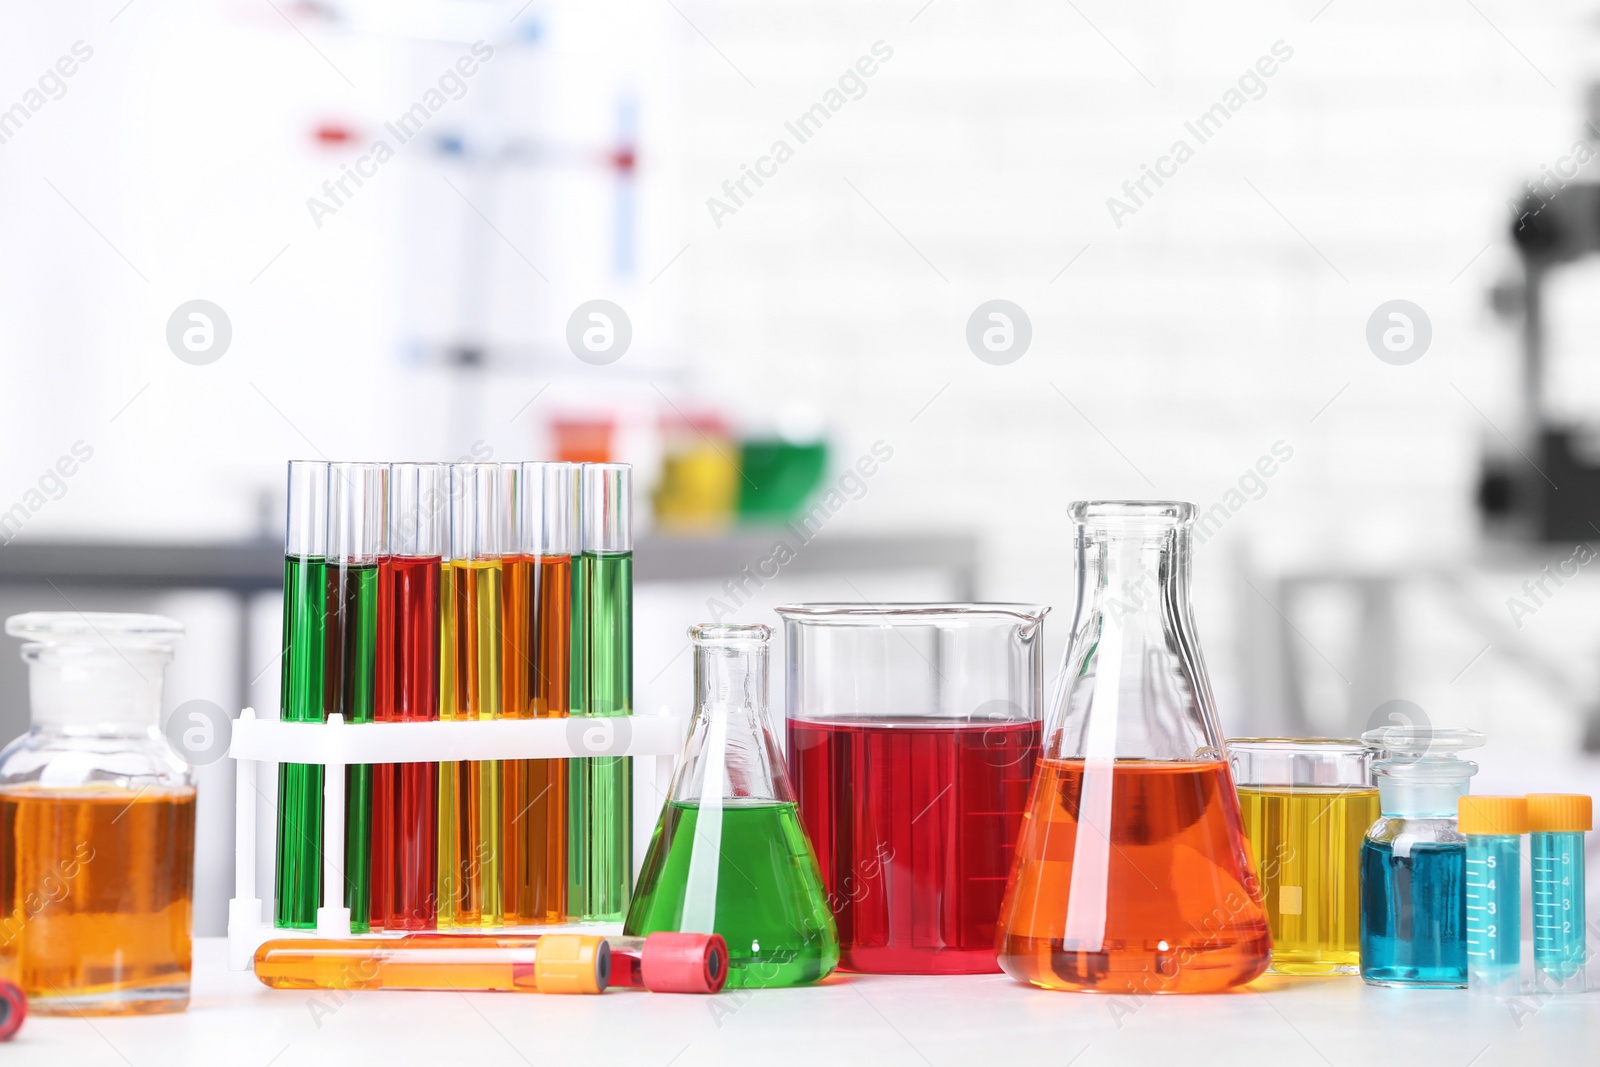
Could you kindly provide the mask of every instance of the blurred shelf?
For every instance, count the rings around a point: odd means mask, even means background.
[[[635,545],[635,577],[638,582],[720,580],[736,577],[745,566],[754,568],[771,558],[780,538],[793,554],[781,567],[786,575],[920,569],[946,571],[954,577],[958,598],[969,599],[974,593],[978,560],[978,538],[966,535],[863,536],[825,535],[803,542],[785,527],[752,527],[713,536],[646,537]],[[79,542],[12,543],[0,550],[0,586],[48,585],[109,589],[211,589],[246,595],[281,589],[283,562],[281,545],[275,541],[180,543]]]

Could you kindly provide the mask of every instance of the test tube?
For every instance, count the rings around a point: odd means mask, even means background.
[[[383,547],[388,481],[387,466],[376,463],[333,463],[329,465],[329,516],[327,588],[327,657],[324,716],[338,712],[346,724],[374,722],[375,658],[377,631],[378,559]],[[351,910],[351,930],[364,933],[369,927],[372,793],[372,765],[362,764],[346,766],[344,906]]]
[[[513,992],[597,992],[608,986],[642,988],[655,992],[712,994],[721,991],[727,978],[728,954],[725,940],[720,934],[659,932],[645,937],[561,935],[416,934],[384,941],[301,939],[266,942],[256,951],[255,974],[271,988],[486,990]],[[608,957],[607,975],[597,975],[596,966]]]
[[[435,463],[397,463],[390,466],[386,544],[378,566],[378,586],[375,717],[379,722],[416,722],[439,718],[440,586],[443,553],[448,532],[448,466]],[[412,763],[376,765],[373,785],[372,924],[390,930],[434,930],[437,907],[437,763]]]
[[[1592,798],[1582,794],[1533,794],[1526,797],[1531,838],[1535,992],[1584,992],[1586,983],[1585,848],[1583,835],[1592,828]]]
[[[604,463],[582,465],[583,552],[580,566],[584,605],[582,615],[583,715],[600,720],[632,715],[632,585],[631,468],[628,464]],[[570,763],[568,892],[569,910],[575,918],[596,921],[619,921],[627,906],[632,876],[632,759],[612,754],[624,745],[628,731],[610,723],[597,723],[582,733],[582,746],[587,755]]]
[[[288,464],[280,705],[280,719],[293,722],[322,722],[326,657],[328,494],[328,463],[319,461],[292,461]],[[321,867],[323,766],[282,762],[279,766],[275,874],[275,926],[305,930],[315,928],[317,909],[321,902]]]
[[[1468,795],[1458,799],[1458,828],[1466,837],[1466,921],[1469,991],[1500,996],[1515,996],[1520,992],[1521,930],[1521,835],[1528,832],[1528,807],[1524,797]]]
[[[570,711],[571,632],[574,559],[582,552],[578,509],[580,466],[572,463],[532,462],[520,465],[518,492],[519,549],[504,560],[504,649],[503,682],[505,715],[516,718],[566,717]],[[527,924],[560,922],[565,916],[567,892],[567,760],[547,759],[508,762],[504,779],[505,827],[505,911],[509,921]]]
[[[498,719],[503,713],[502,672],[503,558],[515,543],[515,469],[497,463],[460,463],[451,467],[450,592],[453,603],[448,615],[453,631],[453,707],[450,718],[475,720]],[[440,869],[441,880],[449,879],[455,900],[450,926],[499,926],[503,921],[503,805],[501,760],[453,764],[453,825],[447,842],[441,826],[441,866],[448,851],[453,870]],[[441,924],[446,918],[441,904]]]

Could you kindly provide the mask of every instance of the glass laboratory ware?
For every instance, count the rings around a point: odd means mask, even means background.
[[[609,951],[609,971],[605,987],[642,988],[655,992],[716,993],[722,989],[727,973],[727,948],[720,935],[660,932],[644,937],[617,936],[588,939],[574,947],[572,934],[520,935],[458,934],[417,934],[385,941],[300,939],[266,942],[255,952],[255,976],[269,987],[283,989],[411,989],[461,991],[550,992],[555,977],[549,964],[559,962],[563,973],[583,957],[583,946],[599,940]],[[598,945],[588,958],[597,962]],[[539,960],[545,960],[546,970],[540,973]],[[551,960],[551,947],[561,950]]]
[[[1477,764],[1457,757],[1458,752],[1483,745],[1483,734],[1473,730],[1390,726],[1365,732],[1362,740],[1380,756],[1372,765],[1380,796],[1381,817],[1368,829],[1361,851],[1360,963],[1362,978],[1370,984],[1406,988],[1461,988],[1467,985],[1466,913],[1465,908],[1466,840],[1457,827],[1457,801],[1466,794]]]
[[[521,466],[518,498],[520,549],[504,560],[504,714],[514,718],[565,718],[570,712],[570,687],[573,559],[581,552],[580,500],[580,466],[568,463],[526,463]],[[508,923],[535,924],[561,922],[565,916],[567,885],[567,760],[544,759],[506,762],[504,777],[504,905]]]
[[[1582,794],[1532,794],[1526,798],[1531,836],[1534,985],[1535,993],[1584,992],[1586,982],[1585,833],[1592,828],[1592,798]]]
[[[632,599],[631,466],[607,463],[582,466],[582,508],[583,544],[580,585],[584,601],[581,615],[584,695],[580,713],[596,720],[632,715]],[[575,919],[607,921],[619,920],[627,908],[632,871],[632,760],[612,753],[627,733],[612,723],[597,722],[581,734],[583,747],[593,755],[569,761],[568,912]]]
[[[1521,951],[1521,879],[1522,835],[1528,832],[1527,800],[1519,796],[1463,796],[1458,799],[1458,828],[1466,838],[1465,871],[1465,907],[1469,991],[1500,996],[1516,996],[1520,991]]]
[[[451,517],[447,588],[453,604],[442,616],[441,636],[451,639],[445,653],[452,658],[450,708],[440,716],[452,720],[493,720],[503,713],[503,558],[516,547],[515,468],[495,463],[459,463],[451,466]],[[450,897],[448,905],[442,891],[438,919],[440,927],[499,926],[503,921],[503,823],[502,760],[448,763],[440,765],[439,879]]]
[[[448,532],[448,466],[434,463],[396,463],[390,466],[386,547],[378,562],[374,715],[379,722],[435,721],[439,716],[440,594],[442,559]],[[373,767],[372,862],[372,925],[385,930],[432,930],[437,920],[437,764],[416,762]]]
[[[768,715],[768,657],[771,629],[760,625],[698,625],[689,630],[694,650],[696,704],[691,733],[642,868],[624,931],[633,936],[668,931],[722,934],[729,950],[729,988],[783,987],[813,982],[831,973],[839,961],[839,947],[831,911],[812,847],[805,834]]]
[[[280,705],[280,719],[295,722],[323,722],[327,634],[328,463],[315,461],[290,461],[288,471]],[[275,888],[275,922],[281,928],[314,929],[321,898],[321,853],[324,768],[319,765],[279,764]]]
[[[5,632],[23,639],[22,657],[29,667],[32,719],[29,732],[0,751],[0,977],[20,985],[36,1015],[112,1015],[181,1011],[189,1004],[196,798],[193,771],[176,756],[159,728],[163,673],[182,625],[154,615],[40,612],[10,617]]]
[[[1271,937],[1190,609],[1190,539],[1195,507],[1183,502],[1076,502],[1068,509],[1076,528],[1078,602],[1030,803],[1001,912],[998,952],[1002,968],[1018,980],[1051,989],[1141,993],[1218,991],[1251,981],[1270,965]]]
[[[333,463],[329,465],[329,521],[327,579],[327,609],[324,717],[336,713],[347,723],[373,723],[379,556],[383,546],[388,469],[375,463]],[[371,840],[372,766],[352,765],[346,767],[344,906],[350,909],[352,930],[365,933],[369,927]]]
[[[1299,975],[1359,974],[1359,854],[1366,830],[1379,816],[1378,791],[1371,781],[1370,751],[1358,740],[1274,738],[1238,738],[1226,742],[1239,797],[1244,829],[1254,857],[1272,937],[1272,962],[1268,973]]]
[[[789,767],[805,829],[815,847],[840,937],[840,966],[848,970],[884,973],[996,973],[995,924],[1025,813],[1040,737],[1043,607],[1011,604],[813,604],[779,607],[786,633]]]

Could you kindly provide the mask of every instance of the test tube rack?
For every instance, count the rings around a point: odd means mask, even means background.
[[[686,737],[687,722],[664,709],[662,714],[612,718],[594,717],[365,723],[347,726],[339,713],[318,724],[258,718],[253,708],[245,708],[233,726],[229,754],[236,762],[236,835],[235,896],[230,900],[228,928],[229,968],[248,971],[257,948],[267,940],[298,937],[351,938],[351,911],[343,905],[345,767],[354,764],[577,758],[597,756],[654,756],[657,790],[665,797]],[[315,930],[282,929],[270,922],[256,889],[257,821],[261,764],[319,764],[325,767],[322,840],[323,892]],[[588,745],[587,731],[612,731],[626,722],[628,734],[623,744]],[[363,936],[379,939],[389,936],[381,932]],[[565,927],[541,927],[541,932]]]

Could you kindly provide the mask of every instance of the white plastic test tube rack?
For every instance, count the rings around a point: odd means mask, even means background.
[[[229,906],[229,967],[237,971],[250,969],[255,951],[266,940],[297,937],[351,938],[350,911],[343,904],[345,853],[345,766],[356,764],[575,758],[593,756],[655,756],[658,791],[665,797],[686,735],[687,722],[669,713],[611,718],[594,717],[366,723],[348,727],[336,713],[323,723],[300,723],[258,718],[252,708],[245,708],[233,727],[229,754],[237,761],[235,894]],[[314,931],[275,928],[256,892],[258,782],[262,763],[320,764],[325,767],[322,842],[323,898]],[[617,745],[613,732],[624,723],[628,735]]]

